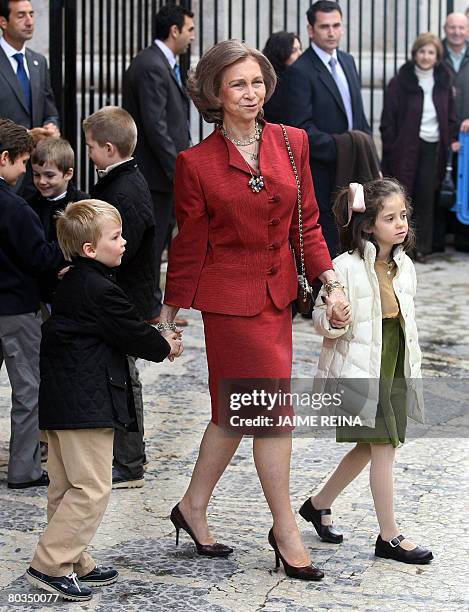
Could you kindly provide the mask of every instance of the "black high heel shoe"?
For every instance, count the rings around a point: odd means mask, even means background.
[[[312,564],[307,566],[299,567],[292,566],[287,563],[280,552],[271,528],[268,535],[268,540],[273,549],[274,549],[276,561],[276,568],[280,567],[280,561],[281,559],[286,575],[290,577],[303,580],[308,580],[319,581],[324,577],[324,573]]]
[[[317,510],[313,505],[309,497],[300,508],[299,513],[305,520],[312,523],[317,533],[322,541],[339,544],[343,541],[343,534],[339,532],[336,528],[331,525],[323,525],[320,518],[324,515],[331,515],[331,509],[325,509]]]
[[[208,544],[201,544],[197,539],[186,521],[179,508],[178,503],[171,511],[170,519],[176,528],[176,547],[179,542],[179,532],[182,528],[191,537],[196,547],[198,555],[201,555],[211,557],[226,557],[232,553],[233,549],[230,547],[220,543]]]
[[[384,541],[379,534],[375,546],[375,556],[394,560],[409,564],[428,564],[433,558],[433,553],[428,549],[421,546],[417,546],[411,550],[404,549],[400,544],[401,541],[405,539],[403,535],[399,535],[389,541]]]

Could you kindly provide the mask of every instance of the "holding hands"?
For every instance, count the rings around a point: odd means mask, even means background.
[[[174,331],[176,332],[168,331],[161,332],[161,334],[166,340],[170,344],[171,350],[168,356],[168,360],[172,362],[183,353],[184,348],[182,338],[182,333],[180,330]]]
[[[326,303],[327,307],[326,314],[331,326],[335,328],[342,328],[348,325],[352,321],[351,312],[351,307],[343,293],[342,292],[342,297],[334,301],[329,295],[326,299]]]
[[[175,327],[172,323],[174,320],[179,309],[176,307],[163,304],[160,316],[160,324],[156,326],[158,330],[171,346],[171,350],[168,356],[168,360],[172,362],[183,353],[182,331],[179,329],[175,329]],[[164,327],[169,327],[171,324],[174,330],[169,329]],[[159,325],[164,329],[158,329]]]
[[[351,322],[352,318],[351,307],[341,285],[336,280],[332,281],[326,282],[324,286],[327,294],[324,299],[326,306],[326,317],[332,327],[337,328],[342,328],[347,326]]]

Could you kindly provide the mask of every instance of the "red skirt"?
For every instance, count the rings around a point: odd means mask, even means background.
[[[225,418],[230,410],[225,393],[221,392],[221,381],[247,379],[261,379],[269,381],[269,390],[289,391],[292,363],[292,313],[290,305],[281,311],[275,306],[268,291],[262,313],[249,317],[203,312],[206,351],[207,355],[212,412],[212,422],[218,425],[221,410]],[[274,418],[276,423],[278,414],[293,415],[292,406],[278,406],[268,412],[269,417]],[[294,428],[286,426],[282,431],[290,431]]]

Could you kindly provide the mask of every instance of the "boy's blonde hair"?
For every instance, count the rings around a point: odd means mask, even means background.
[[[113,221],[122,227],[122,220],[119,211],[113,206],[103,201],[95,199],[88,199],[68,204],[64,211],[58,211],[56,226],[58,242],[66,260],[71,261],[73,257],[82,255],[82,246],[86,243],[91,243],[95,248],[102,234],[103,222],[107,220]]]
[[[67,173],[70,169],[74,169],[75,158],[73,149],[68,141],[64,139],[56,137],[46,137],[38,142],[31,156],[31,163],[41,166],[48,162],[53,162],[63,174]]]
[[[84,132],[88,132],[93,140],[97,142],[99,146],[103,147],[108,142],[114,145],[122,157],[128,157],[132,155],[135,149],[137,140],[137,128],[133,119],[129,113],[121,107],[113,106],[106,106],[97,111],[84,120],[82,124]]]

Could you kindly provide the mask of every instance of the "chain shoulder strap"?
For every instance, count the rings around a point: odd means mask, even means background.
[[[284,125],[280,124],[282,129],[286,147],[295,178],[297,189],[297,197],[298,219],[299,234],[300,256],[300,271],[302,279],[303,300],[306,302],[308,290],[308,284],[305,273],[304,250],[303,235],[302,212],[302,198],[301,185],[296,165],[291,148],[287,132]]]

